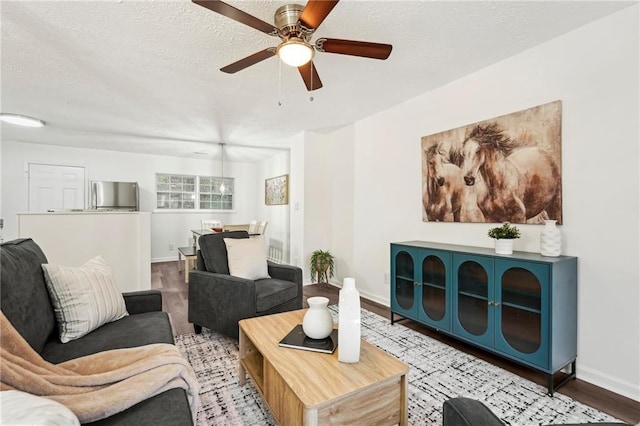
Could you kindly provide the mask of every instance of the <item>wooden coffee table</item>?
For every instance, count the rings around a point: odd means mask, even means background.
[[[330,424],[334,425],[373,424],[380,425],[407,424],[407,365],[363,340],[361,344],[360,362],[352,364],[338,362],[339,346],[332,355],[295,349],[279,347],[278,343],[296,325],[301,323],[306,309],[247,319],[239,321],[239,349],[240,355],[239,374],[240,384],[245,385],[247,372],[280,425],[315,425]]]

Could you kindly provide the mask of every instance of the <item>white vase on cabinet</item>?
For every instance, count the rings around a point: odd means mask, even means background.
[[[557,257],[561,254],[561,234],[556,225],[556,220],[544,220],[545,224],[540,236],[540,252],[542,256]]]

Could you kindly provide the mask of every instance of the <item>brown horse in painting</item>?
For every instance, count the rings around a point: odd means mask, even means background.
[[[497,124],[493,123],[488,125],[477,125],[468,135],[462,145],[463,164],[462,171],[466,185],[472,186],[481,180],[485,183],[476,189],[478,207],[484,215],[485,221],[495,223],[504,222],[523,223],[541,213],[551,219],[560,220],[560,176],[558,167],[549,152],[539,148],[519,145],[503,134]]]
[[[440,143],[431,146],[425,151],[426,157],[427,172],[426,181],[426,190],[423,196],[423,204],[429,221],[454,221],[459,222],[465,188],[463,184],[461,169],[456,165],[451,163],[452,156],[448,150]]]

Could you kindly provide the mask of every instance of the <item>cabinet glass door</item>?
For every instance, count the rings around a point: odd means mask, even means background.
[[[496,290],[498,313],[499,336],[496,342],[496,347],[505,352],[541,365],[546,361],[546,357],[542,357],[546,352],[546,337],[545,329],[547,318],[542,312],[547,298],[546,291],[547,285],[543,285],[548,276],[548,266],[530,263],[520,265],[518,262],[509,262],[501,261],[496,266],[497,286]],[[544,344],[544,352],[540,351]]]
[[[429,254],[423,259],[422,266],[422,277],[421,281],[422,291],[422,313],[426,316],[425,320],[432,324],[448,330],[450,328],[447,313],[447,293],[446,289],[447,283],[447,267],[444,262],[450,263],[448,253],[440,254]]]
[[[471,256],[462,256],[454,255],[454,285],[456,290],[454,297],[454,314],[456,319],[454,323],[454,331],[471,340],[490,346],[492,342],[493,315],[490,309],[490,295],[493,290],[493,279],[492,275],[493,267],[493,259]]]
[[[414,262],[410,254],[405,251],[399,251],[395,256],[395,273],[394,277],[395,285],[395,298],[400,312],[413,310],[414,306],[416,288],[414,284]],[[403,312],[407,314],[411,312]]]

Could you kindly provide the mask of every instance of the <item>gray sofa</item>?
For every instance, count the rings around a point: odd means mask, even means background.
[[[268,273],[271,278],[266,279],[252,280],[231,276],[229,271],[227,253],[224,238],[249,238],[249,234],[245,230],[202,235],[198,241],[200,248],[197,253],[197,269],[189,273],[188,299],[189,303],[188,320],[193,323],[196,334],[200,332],[203,326],[231,337],[239,337],[238,321],[247,318],[295,310],[302,309],[302,271],[299,267],[268,262]]]
[[[460,398],[452,398],[444,402],[443,407],[443,426],[505,426],[505,423],[500,420],[486,405],[479,401],[468,398],[458,397]],[[586,423],[582,425],[615,426],[625,425],[624,423]],[[579,426],[577,425],[564,425],[567,426]]]
[[[49,262],[40,247],[31,239],[19,239],[0,244],[0,307],[7,318],[31,346],[48,362],[57,363],[98,352],[112,349],[132,347],[155,343],[175,344],[168,316],[162,309],[162,298],[160,291],[144,291],[124,294],[127,310],[130,315],[102,326],[79,339],[66,343],[60,343],[54,311],[49,297],[41,264]],[[183,389],[171,389],[110,417],[90,424],[95,425],[130,425],[169,426],[194,425],[186,393]]]

